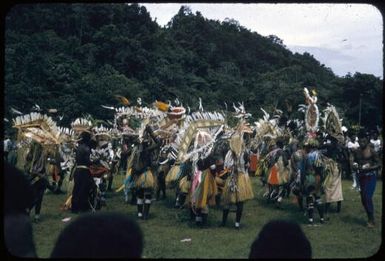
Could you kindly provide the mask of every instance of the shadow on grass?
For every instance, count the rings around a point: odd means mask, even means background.
[[[366,226],[366,222],[365,218],[353,216],[351,215],[344,215],[340,217],[340,220],[345,223],[352,224],[356,224],[362,226]]]

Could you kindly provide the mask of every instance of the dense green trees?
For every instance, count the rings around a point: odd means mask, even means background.
[[[202,96],[204,108],[225,110],[224,100],[229,106],[234,102],[243,101],[247,109],[255,118],[261,116],[260,106],[270,111],[276,108],[286,111],[289,106],[294,113],[298,104],[303,103],[303,87],[316,88],[321,109],[329,101],[345,116],[344,124],[348,126],[359,123],[359,105],[361,96],[361,124],[371,129],[382,123],[382,87],[382,80],[374,76],[359,73],[342,77],[335,76],[331,69],[321,65],[310,53],[294,54],[285,47],[282,40],[273,35],[264,37],[245,28],[232,18],[222,22],[206,19],[198,12],[194,14],[184,5],[165,27],[159,27],[144,7],[137,4],[35,4],[31,5],[16,5],[8,12],[5,22],[5,117],[11,118],[9,111],[10,105],[27,114],[35,103],[45,109],[57,108],[60,115],[65,115],[61,124],[66,125],[73,119],[87,113],[101,119],[111,118],[111,114],[99,105],[117,105],[113,95],[123,95],[135,101],[138,96],[148,103],[158,99],[163,100],[179,98],[187,107],[198,108],[198,98]]]

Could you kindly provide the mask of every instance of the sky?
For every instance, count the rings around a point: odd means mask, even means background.
[[[167,3],[157,4],[148,3],[140,5],[145,6],[151,17],[161,26],[165,26],[178,11],[182,5],[190,6],[192,13],[201,12],[202,16],[208,19],[223,21],[226,17],[237,20],[240,25],[263,36],[274,35],[283,40],[283,44],[291,51],[300,53],[307,52],[311,54],[322,64],[330,68],[337,76],[345,76],[349,73],[353,74],[357,72],[374,75],[383,79],[383,21],[381,13],[375,6],[367,4],[261,4],[252,3],[244,4],[234,3],[207,4],[189,3]]]

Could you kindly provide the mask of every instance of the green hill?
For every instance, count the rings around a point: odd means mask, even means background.
[[[177,98],[193,109],[198,108],[198,98],[202,97],[205,109],[225,109],[224,101],[230,106],[233,102],[244,102],[247,111],[253,114],[254,119],[261,116],[260,106],[271,112],[276,107],[287,112],[289,117],[302,117],[297,111],[297,105],[303,103],[303,87],[317,90],[320,109],[328,102],[335,105],[344,118],[344,125],[349,127],[358,123],[360,93],[362,96],[362,125],[369,129],[382,125],[382,94],[382,80],[372,75],[358,73],[339,77],[308,53],[301,54],[293,53],[284,46],[282,40],[273,35],[266,37],[247,29],[234,20],[228,19],[222,22],[204,18],[198,11],[194,14],[184,5],[166,27],[160,27],[151,17],[145,7],[135,4],[25,4],[12,6],[5,18],[5,73],[4,104],[5,117],[12,118],[9,111],[10,105],[27,114],[35,103],[45,109],[56,108],[64,117],[60,125],[67,125],[75,118],[87,112],[99,119],[112,118],[112,112],[104,110],[100,105],[117,105],[114,95],[123,95],[135,101],[138,96],[148,103],[158,100],[171,100]]]

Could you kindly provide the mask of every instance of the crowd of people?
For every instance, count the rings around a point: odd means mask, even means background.
[[[310,224],[316,223],[315,209],[322,224],[328,221],[330,205],[336,202],[337,212],[341,211],[343,202],[342,177],[352,178],[352,188],[360,192],[362,203],[367,215],[367,227],[375,227],[374,210],[372,199],[378,175],[381,169],[382,141],[379,131],[370,137],[365,132],[351,133],[344,128],[334,106],[330,105],[325,109],[324,125],[320,126],[316,94],[305,89],[305,120],[289,119],[278,109],[273,118],[263,110],[265,116],[252,125],[248,121],[250,114],[246,113],[243,104],[233,105],[234,113],[205,112],[201,103],[197,112],[189,112],[176,100],[174,106],[156,101],[153,108],[147,108],[138,101],[138,105],[119,108],[108,108],[116,111],[112,128],[96,126],[89,119],[79,118],[72,122],[71,129],[59,128],[50,117],[36,113],[20,116],[13,121],[18,137],[13,141],[6,135],[4,142],[4,160],[17,171],[10,172],[26,177],[31,189],[31,201],[17,210],[29,215],[34,208],[34,221],[39,222],[44,193],[48,189],[55,193],[63,193],[61,184],[66,183],[67,197],[63,206],[74,213],[95,212],[106,204],[106,192],[115,188],[115,193],[123,192],[125,200],[121,203],[132,203],[137,205],[137,217],[145,220],[150,218],[150,207],[155,196],[160,201],[160,191],[165,199],[166,189],[175,190],[175,208],[188,209],[191,218],[199,227],[206,226],[209,209],[216,205],[221,207],[223,212],[221,226],[226,226],[230,208],[235,207],[235,228],[240,230],[245,201],[255,198],[251,178],[258,177],[266,190],[263,196],[279,208],[291,193],[295,195],[300,210],[304,211]],[[62,258],[64,252],[71,256],[78,243],[86,240],[80,237],[68,245],[64,244],[54,249],[53,256]],[[259,249],[268,235],[262,230],[259,239],[254,242],[250,257],[263,257]],[[130,227],[141,238],[140,231],[132,221],[124,221],[124,217],[117,215],[116,219]],[[68,242],[76,225],[67,227],[59,239]],[[121,172],[125,173],[124,184],[113,184],[114,176]],[[128,252],[119,252],[117,242],[116,249],[104,254],[125,256]],[[298,234],[298,229],[291,225],[274,222],[267,227],[287,225]],[[233,117],[237,122],[233,128],[228,125],[228,117]],[[128,250],[134,258],[140,256],[141,251]],[[311,250],[308,246],[303,254],[311,257]],[[105,217],[95,218],[95,226]],[[117,235],[117,240],[126,240],[124,235]],[[79,223],[88,222],[87,227],[94,223],[79,219]],[[89,256],[89,253],[78,253],[78,256]],[[97,247],[98,241],[89,241]]]

